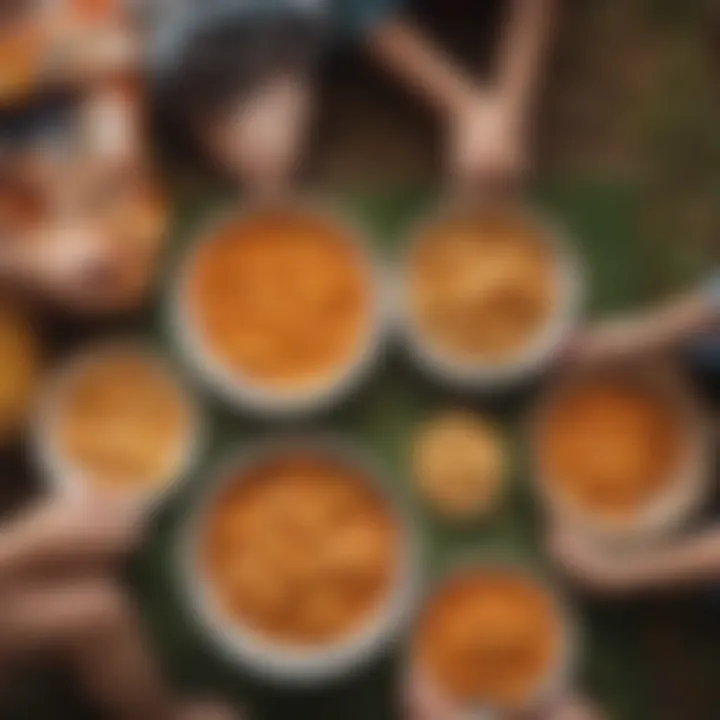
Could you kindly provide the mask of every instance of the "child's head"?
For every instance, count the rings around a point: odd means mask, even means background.
[[[176,23],[175,31],[167,30],[158,45],[159,98],[162,111],[183,134],[189,134],[195,143],[205,144],[202,135],[228,115],[235,112],[240,104],[255,97],[279,79],[291,77],[302,77],[310,71],[323,45],[323,21],[319,16],[288,2],[286,9],[279,3],[255,3],[234,1],[229,2],[200,3],[198,11]]]

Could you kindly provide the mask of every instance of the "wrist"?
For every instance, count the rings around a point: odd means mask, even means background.
[[[444,91],[444,95],[439,98],[438,103],[441,111],[445,117],[451,119],[470,111],[485,101],[485,94],[471,79],[458,76],[453,87],[449,87]]]
[[[519,130],[525,125],[529,114],[529,104],[528,99],[524,94],[520,93],[514,92],[512,88],[507,88],[502,86],[498,86],[491,89],[489,96],[502,115],[504,116],[505,122],[512,130]]]

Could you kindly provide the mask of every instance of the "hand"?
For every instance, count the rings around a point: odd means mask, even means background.
[[[452,705],[433,689],[432,684],[423,678],[419,672],[415,670],[407,687],[405,701],[407,720],[458,720],[460,715]]]
[[[597,709],[585,700],[570,696],[568,697],[563,697],[559,702],[551,704],[551,706],[540,712],[519,718],[513,718],[513,720],[601,720],[601,715]]]
[[[120,257],[122,249],[116,246],[106,228],[100,222],[78,218],[66,223],[60,220],[52,224],[45,224],[28,237],[20,259],[18,273],[23,284],[43,297],[73,311],[90,312],[113,310],[125,305],[125,298]]]
[[[618,593],[628,589],[631,577],[629,568],[619,558],[612,556],[598,548],[585,538],[566,527],[557,526],[553,531],[550,541],[550,551],[556,561],[567,575],[588,591],[606,593]]]
[[[475,93],[460,104],[450,118],[450,163],[455,180],[462,189],[478,189],[490,194],[502,194],[515,191],[521,183],[527,170],[527,161],[522,128],[508,104],[489,93]]]
[[[310,117],[310,102],[309,89],[299,78],[280,78],[260,90],[256,96],[248,100],[207,129],[207,143],[214,161],[231,176],[251,189],[261,193],[273,193],[283,189],[299,167]]]
[[[232,709],[228,706],[217,704],[189,704],[179,709],[173,720],[244,720],[246,716]]]
[[[57,572],[62,567],[81,568],[87,565],[103,565],[121,560],[136,548],[142,537],[144,514],[140,504],[115,497],[94,496],[55,499],[44,502],[15,518],[0,534],[0,570],[5,581],[47,571]]]

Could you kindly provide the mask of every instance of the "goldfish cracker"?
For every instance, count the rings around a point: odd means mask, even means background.
[[[413,446],[412,459],[415,479],[424,498],[441,514],[451,520],[462,520],[486,516],[496,505],[502,490],[506,468],[503,441],[497,430],[486,421],[468,412],[454,411],[439,415],[426,423],[417,435]]]

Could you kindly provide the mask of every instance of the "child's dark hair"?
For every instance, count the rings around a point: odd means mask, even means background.
[[[291,10],[282,12],[261,12],[248,16],[244,14],[230,15],[199,23],[179,39],[173,58],[160,77],[159,97],[163,110],[185,126],[185,130],[196,128],[197,124],[224,110],[229,104],[251,95],[253,91],[275,77],[288,73],[301,73],[309,71],[320,53],[324,38],[324,23],[316,16],[304,12]]]

